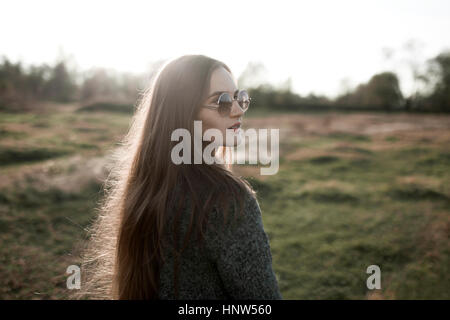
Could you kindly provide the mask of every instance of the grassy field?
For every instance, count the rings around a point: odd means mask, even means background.
[[[274,267],[284,299],[450,299],[450,116],[438,115],[348,113],[288,114],[251,114],[245,122],[245,128],[280,128],[280,171],[274,176],[259,176],[259,166],[235,166],[235,172],[248,178],[258,192],[265,228],[270,238]],[[0,114],[0,299],[49,299],[66,298],[68,291],[65,287],[67,265],[78,264],[77,248],[84,235],[84,229],[93,220],[95,203],[101,195],[101,183],[108,171],[108,154],[128,128],[130,116],[124,113],[102,111],[94,112],[77,112],[77,105],[62,105],[38,114]],[[366,267],[376,264],[381,268],[381,290],[368,290],[366,286]]]

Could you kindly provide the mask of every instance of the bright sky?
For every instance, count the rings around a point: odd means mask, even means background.
[[[410,73],[405,60],[413,58],[420,62],[433,57],[445,49],[450,49],[450,1],[420,0],[291,1],[233,1],[169,1],[121,1],[75,0],[53,1],[45,0],[33,1],[11,0],[2,2],[2,16],[0,20],[0,55],[5,55],[13,61],[21,60],[27,63],[54,62],[60,51],[73,56],[80,69],[84,70],[94,66],[108,67],[121,71],[146,72],[151,62],[192,53],[204,54],[223,61],[229,65],[235,75],[239,76],[249,62],[261,62],[267,69],[266,79],[276,85],[291,77],[293,90],[301,94],[315,93],[333,96],[341,91],[343,81],[352,87],[361,82],[366,82],[375,73],[389,69],[399,72],[405,94],[411,89]],[[413,38],[418,45],[415,55],[410,54],[403,46]],[[393,50],[390,59],[386,60],[383,52],[388,52],[385,48]]]

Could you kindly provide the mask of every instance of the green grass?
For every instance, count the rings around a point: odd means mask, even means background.
[[[258,191],[264,221],[271,243],[275,270],[280,279],[281,291],[286,299],[360,299],[366,297],[369,291],[364,284],[368,276],[365,272],[368,266],[374,264],[380,266],[382,274],[382,294],[384,298],[409,299],[448,299],[450,283],[449,269],[450,257],[448,238],[450,202],[445,186],[450,180],[450,167],[447,161],[438,156],[441,162],[434,164],[434,176],[427,167],[417,170],[421,158],[400,157],[408,150],[398,150],[386,152],[372,153],[368,161],[359,166],[352,160],[334,157],[284,163],[278,174],[264,181],[250,180]],[[435,186],[418,183],[398,183],[396,177],[406,175],[427,174],[440,182]]]
[[[280,142],[281,154],[279,173],[272,176],[246,176],[257,191],[265,228],[270,240],[273,258],[273,264],[284,299],[365,299],[375,292],[366,288],[367,267],[374,264],[381,267],[382,290],[374,290],[378,297],[392,299],[449,299],[450,277],[449,215],[450,211],[450,151],[447,143],[437,144],[427,138],[408,141],[393,132],[386,137],[379,138],[358,133],[331,132],[304,136],[293,135]],[[94,216],[96,202],[100,196],[100,184],[94,180],[76,191],[66,191],[53,187],[46,188],[32,172],[30,177],[21,183],[14,180],[0,191],[0,299],[46,299],[65,298],[68,293],[65,287],[67,265],[79,263],[74,253]],[[96,112],[55,113],[41,115],[0,113],[0,174],[6,177],[25,168],[25,164],[38,167],[43,160],[53,159],[64,166],[65,155],[79,155],[86,159],[104,154],[126,131],[131,117],[125,113],[98,111]],[[85,174],[78,166],[71,164],[63,170],[49,170],[48,175],[57,176]],[[321,151],[308,157],[288,158],[299,149]],[[392,144],[392,148],[374,148],[379,143]],[[263,116],[271,118],[276,124],[276,113],[269,113]]]
[[[0,166],[22,163],[36,162],[45,160],[69,154],[70,152],[69,150],[50,148],[28,147],[6,147],[0,146]]]
[[[78,112],[114,112],[131,114],[133,113],[135,109],[134,105],[124,104],[102,103],[96,103],[90,105],[84,106],[78,109]]]
[[[68,291],[65,286],[66,277],[65,272],[67,267],[78,262],[72,251],[82,239],[84,233],[92,218],[92,209],[100,195],[101,186],[95,183],[90,183],[79,193],[67,193],[60,190],[51,188],[45,191],[40,191],[35,188],[27,187],[23,189],[3,190],[0,200],[0,297],[4,299],[44,299],[67,298]]]

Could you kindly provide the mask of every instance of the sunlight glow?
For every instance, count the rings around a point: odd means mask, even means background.
[[[151,62],[192,53],[200,53],[224,61],[238,77],[249,62],[262,62],[268,70],[268,80],[275,84],[280,83],[291,77],[293,90],[303,95],[311,92],[333,96],[342,90],[343,78],[350,87],[367,80],[375,73],[387,70],[394,70],[399,74],[404,92],[411,90],[410,72],[405,61],[413,57],[404,47],[407,41],[415,39],[421,44],[413,58],[422,61],[431,58],[450,46],[450,39],[447,35],[450,30],[450,1],[226,1],[60,1],[3,1],[2,8],[3,14],[0,20],[0,52],[13,60],[20,59],[27,63],[53,62],[61,51],[72,56],[80,69],[102,66],[122,71],[145,72]],[[388,60],[386,54],[391,48],[393,53]]]

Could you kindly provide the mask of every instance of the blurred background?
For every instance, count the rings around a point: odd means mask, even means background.
[[[3,1],[0,23],[0,299],[59,299],[67,297],[65,269],[72,264],[79,264],[79,246],[95,214],[96,201],[102,196],[102,184],[109,170],[111,152],[127,131],[137,100],[159,66],[167,60],[185,54],[204,54],[225,62],[232,70],[240,87],[249,90],[253,102],[244,120],[244,128],[280,128],[280,171],[274,176],[261,176],[258,165],[235,165],[235,171],[248,179],[258,192],[265,228],[270,238],[274,267],[283,297],[291,299],[450,299],[450,39],[450,2],[430,0],[390,1],[188,1],[21,1]],[[377,264],[381,269],[381,290],[368,290],[366,268]]]

